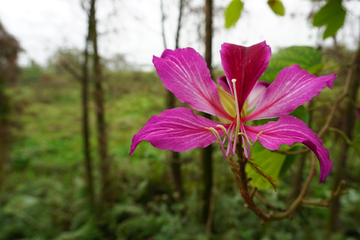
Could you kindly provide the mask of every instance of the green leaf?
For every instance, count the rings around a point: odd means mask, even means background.
[[[318,72],[323,66],[321,54],[318,50],[312,47],[304,46],[294,46],[286,48],[281,50],[277,53],[272,55],[267,69],[264,74],[260,78],[260,80],[264,80],[266,81],[273,82],[280,70],[288,66],[295,64],[299,64],[301,68],[306,69],[310,73],[314,74]]]
[[[320,27],[326,25],[326,28],[323,35],[323,39],[325,39],[336,34],[337,31],[343,26],[346,14],[346,10],[342,7],[341,0],[337,0],[335,1],[330,1],[324,6],[314,15],[313,22],[313,26]]]
[[[264,150],[253,153],[255,152],[252,153],[252,159],[255,159],[254,163],[260,166],[260,170],[265,173],[276,179],[278,178],[280,170],[282,166],[285,159],[286,155],[277,153],[266,149],[262,149]],[[247,164],[246,169],[248,178],[252,178],[251,184],[258,187],[258,189],[264,189],[271,188],[272,186],[268,181],[251,168],[250,164]]]
[[[280,16],[284,16],[285,14],[285,10],[283,5],[281,1],[279,0],[268,0],[268,2],[267,2],[270,7],[275,14]]]
[[[233,26],[235,26],[236,23],[240,17],[243,6],[243,2],[240,0],[233,0],[229,5],[225,11],[225,28],[227,28],[227,29]]]

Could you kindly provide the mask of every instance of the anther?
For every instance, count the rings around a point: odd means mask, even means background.
[[[204,128],[210,131],[216,136],[217,140],[216,141],[217,143],[222,142],[218,133],[213,127],[209,127],[209,128],[206,127]]]

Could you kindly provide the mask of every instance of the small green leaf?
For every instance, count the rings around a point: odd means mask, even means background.
[[[235,26],[236,23],[240,17],[243,6],[243,2],[240,0],[233,0],[229,5],[225,11],[225,28],[227,28],[227,29],[233,26]]]
[[[281,50],[277,53],[272,55],[267,69],[264,74],[260,78],[260,80],[264,80],[266,81],[273,82],[280,70],[288,66],[295,64],[299,64],[301,68],[306,69],[310,73],[314,74],[318,72],[323,66],[321,53],[316,49],[312,47],[302,46],[294,46],[286,48]]]
[[[261,150],[263,151],[259,151],[252,154],[252,159],[255,159],[254,163],[260,166],[260,170],[265,173],[276,179],[278,178],[280,170],[282,166],[285,159],[286,155],[277,153],[266,149]],[[251,168],[250,164],[247,164],[246,169],[248,178],[252,178],[251,183],[253,186],[257,186],[259,190],[260,189],[266,189],[272,187],[272,185],[264,178]]]
[[[279,0],[268,0],[268,2],[267,2],[270,7],[274,13],[280,16],[284,16],[285,14],[285,10],[283,5],[281,1]]]
[[[341,0],[336,0],[334,1],[330,1],[324,6],[314,15],[313,22],[313,26],[320,27],[326,25],[326,28],[323,35],[323,39],[325,39],[336,34],[337,31],[343,26],[346,14],[346,10],[344,9],[342,5]]]

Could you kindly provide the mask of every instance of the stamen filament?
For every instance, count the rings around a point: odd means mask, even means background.
[[[235,101],[236,111],[236,116],[237,120],[236,129],[237,133],[239,133],[240,119],[240,112],[238,102],[236,87],[236,79],[232,79],[233,89]]]
[[[216,136],[217,140],[216,141],[217,143],[222,142],[220,137],[218,133],[213,127],[209,127],[209,128],[206,127],[204,128],[210,131]]]

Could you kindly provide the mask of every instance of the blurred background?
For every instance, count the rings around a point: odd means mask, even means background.
[[[358,94],[360,74],[360,1],[333,0],[326,1],[284,0],[255,1],[185,0],[0,0],[0,239],[53,239],[60,240],[95,239],[294,239],[360,239],[360,109]],[[321,130],[334,108],[329,130],[321,137],[335,167],[325,182],[319,184],[316,175],[307,192],[306,199],[316,201],[327,200],[336,189],[340,180],[345,180],[347,193],[320,206],[304,204],[294,211],[290,219],[263,224],[253,212],[245,207],[229,164],[216,144],[206,155],[206,150],[195,149],[180,154],[157,149],[144,140],[130,157],[131,139],[145,124],[151,116],[158,115],[167,108],[190,107],[178,101],[165,89],[152,64],[153,55],[160,56],[165,49],[192,47],[204,56],[215,80],[223,74],[219,52],[223,42],[249,46],[265,40],[272,49],[273,57],[265,74],[259,79],[272,82],[280,69],[296,63],[316,75],[337,74],[333,90],[327,88],[310,102],[294,111],[293,115],[303,119],[316,133]],[[253,152],[259,151],[259,165],[278,181],[277,192],[267,184],[259,183],[259,193],[281,212],[296,199],[309,171],[309,152],[292,155],[261,151],[255,144]],[[298,150],[302,147],[297,146],[290,150]]]

